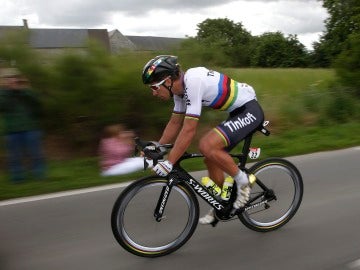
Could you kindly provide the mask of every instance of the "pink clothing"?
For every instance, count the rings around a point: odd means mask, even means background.
[[[106,170],[113,166],[122,162],[131,155],[132,150],[133,150],[131,146],[126,144],[122,142],[117,138],[107,138],[101,140],[99,148],[100,161],[100,165],[102,170]]]

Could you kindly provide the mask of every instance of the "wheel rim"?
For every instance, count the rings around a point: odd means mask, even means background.
[[[171,192],[165,211],[163,219],[159,222],[156,221],[153,214],[162,189],[167,184],[166,180],[145,185],[137,189],[135,193],[128,195],[119,210],[117,221],[117,228],[121,228],[119,232],[124,240],[125,244],[133,250],[146,254],[154,254],[163,252],[177,246],[184,240],[191,230],[192,225],[195,214],[193,204],[188,195],[186,189],[180,186],[174,186]]]
[[[277,200],[273,200],[268,203],[270,207],[269,209],[264,209],[264,206],[254,208],[244,212],[243,217],[254,226],[269,229],[276,227],[287,221],[294,213],[298,205],[299,200],[301,199],[301,195],[298,177],[292,170],[283,164],[273,163],[269,163],[256,169],[253,173],[258,177],[263,180],[265,185],[269,188],[274,190]],[[261,189],[256,185],[252,188],[251,197],[259,193]]]

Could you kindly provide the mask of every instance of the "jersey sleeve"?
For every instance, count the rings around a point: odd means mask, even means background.
[[[202,85],[202,81],[200,78],[190,77],[191,78],[187,78],[185,82],[186,86],[185,93],[186,107],[185,118],[188,118],[197,120],[200,118],[202,107],[202,95],[203,97],[202,89],[203,89]]]

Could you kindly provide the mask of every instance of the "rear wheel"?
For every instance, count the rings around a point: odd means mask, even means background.
[[[194,193],[189,187],[184,184],[175,185],[172,189],[161,220],[157,221],[154,216],[154,211],[159,200],[162,189],[166,186],[168,181],[164,178],[156,176],[152,176],[137,181],[126,188],[121,194],[115,203],[112,213],[111,220],[113,234],[120,245],[128,251],[136,255],[148,257],[155,257],[168,254],[178,249],[190,238],[197,226],[199,215],[199,206],[198,201]]]
[[[283,159],[275,158],[271,158],[258,162],[248,170],[252,173],[269,189],[267,192],[256,183],[252,188],[250,198],[251,203],[247,206],[245,211],[239,214],[239,218],[244,225],[253,230],[263,232],[271,231],[279,228],[287,223],[296,213],[301,203],[303,194],[303,184],[301,175],[297,168],[291,163]]]

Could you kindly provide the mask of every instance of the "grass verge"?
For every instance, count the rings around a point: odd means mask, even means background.
[[[152,173],[148,171],[136,173],[117,177],[100,177],[96,157],[90,158],[66,161],[50,161],[48,165],[48,177],[44,180],[29,179],[21,183],[15,184],[10,182],[4,173],[0,173],[0,200],[43,194],[61,191],[83,188],[127,181]],[[315,152],[345,148],[360,145],[360,122],[352,122],[354,123],[336,124],[327,126],[323,126],[300,128],[296,128],[266,137],[260,134],[255,136],[252,145],[258,147],[262,147],[262,158],[273,156],[284,157]],[[189,170],[204,170],[204,166],[199,158],[184,162],[184,167]],[[241,148],[239,146],[233,151],[237,151]]]

